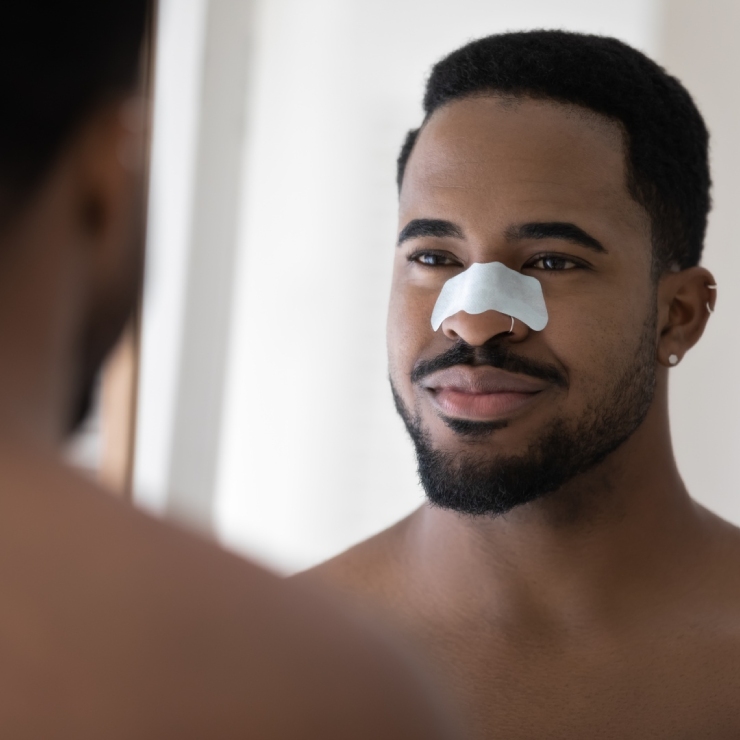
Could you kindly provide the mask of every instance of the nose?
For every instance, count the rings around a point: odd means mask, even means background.
[[[481,346],[494,337],[503,334],[508,335],[512,341],[521,341],[528,335],[529,329],[524,323],[498,311],[491,310],[478,314],[471,314],[461,311],[445,319],[442,323],[440,328],[446,337],[454,341],[461,339],[470,346]]]

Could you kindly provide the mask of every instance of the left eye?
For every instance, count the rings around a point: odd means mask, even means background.
[[[558,271],[571,270],[580,266],[573,260],[561,256],[553,255],[546,255],[536,259],[534,262],[530,263],[529,267],[549,271]]]

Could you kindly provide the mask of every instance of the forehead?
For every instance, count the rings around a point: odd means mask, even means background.
[[[619,124],[586,109],[547,101],[486,96],[454,101],[435,112],[420,132],[406,169],[400,199],[401,223],[421,215],[479,224],[486,221],[499,221],[503,215],[514,220],[571,221],[585,227],[650,232],[647,215],[628,193],[624,135]]]

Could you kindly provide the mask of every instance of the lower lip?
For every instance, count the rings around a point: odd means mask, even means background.
[[[432,400],[446,416],[479,421],[492,421],[508,415],[524,406],[537,396],[538,392],[531,393],[513,392],[483,393],[468,393],[450,389],[431,390]]]

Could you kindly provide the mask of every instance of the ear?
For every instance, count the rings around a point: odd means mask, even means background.
[[[119,314],[124,304],[134,305],[140,286],[143,261],[146,155],[146,110],[143,98],[133,97],[114,101],[99,110],[80,133],[77,152],[79,250],[87,271],[90,308],[102,315],[110,311]]]
[[[140,98],[132,97],[127,99],[115,101],[104,107],[92,118],[79,134],[77,141],[77,157],[81,226],[91,240],[98,243],[117,242],[116,233],[125,227],[130,218],[132,201],[141,195],[142,176],[144,169],[144,140],[145,109]]]
[[[94,372],[134,312],[142,287],[144,251],[146,148],[145,111],[139,99],[113,101],[98,111],[79,133],[72,155],[75,169],[75,237],[68,245],[74,251],[79,271],[79,297],[85,312],[84,336],[85,366]]]
[[[668,367],[678,364],[688,350],[699,340],[703,333],[708,320],[715,307],[717,295],[716,285],[712,274],[703,267],[694,267],[678,272],[669,272],[660,278],[658,289],[658,330],[659,336],[657,358],[660,363]]]

